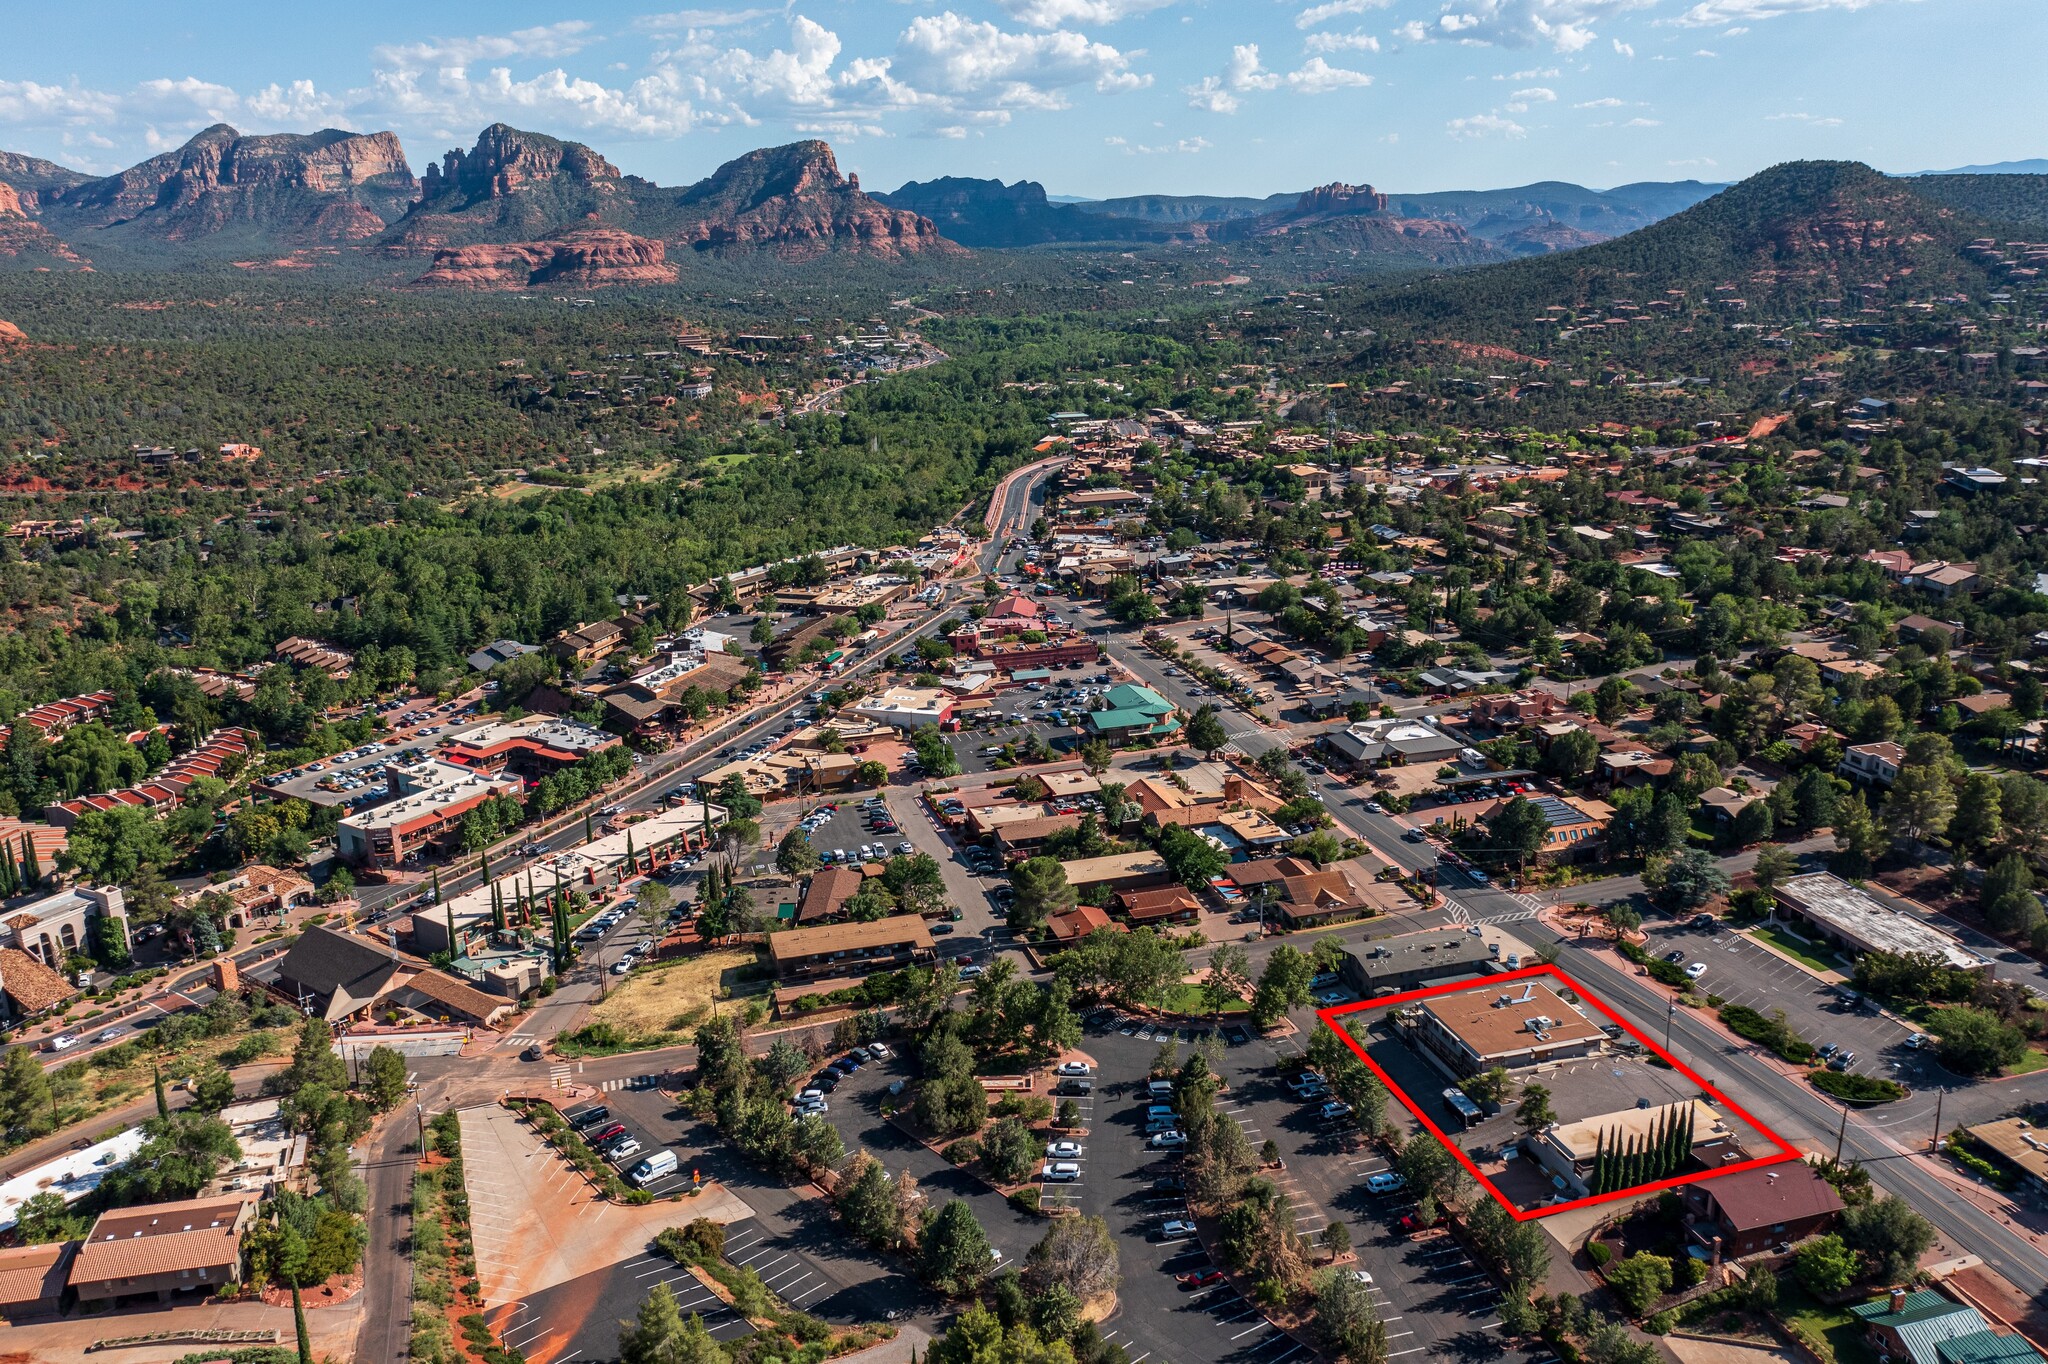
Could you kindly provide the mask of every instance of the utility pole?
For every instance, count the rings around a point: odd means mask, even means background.
[[[1671,1031],[1677,1005],[1675,999],[1667,1004],[1666,1023],[1664,1037],[1664,1048],[1668,1053],[1671,1043]]]
[[[1842,1107],[1834,1158],[1838,1166],[1841,1161],[1846,1130],[1846,1122],[1849,1111],[1846,1101]]]
[[[1937,1090],[1937,1100],[1932,1137],[1932,1145],[1934,1150],[1939,1151],[1942,1145],[1942,1135],[1941,1114],[1946,1091],[1945,1086]]]

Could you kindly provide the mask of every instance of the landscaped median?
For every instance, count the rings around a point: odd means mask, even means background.
[[[751,1268],[733,1265],[723,1258],[724,1227],[701,1217],[682,1228],[666,1228],[655,1236],[655,1249],[689,1270],[693,1277],[755,1328],[753,1334],[725,1346],[733,1364],[765,1364],[769,1361],[811,1364],[857,1352],[896,1335],[896,1327],[879,1323],[843,1328],[791,1307],[771,1292]],[[665,1286],[657,1286],[635,1324],[627,1328],[621,1351],[631,1359],[636,1338],[656,1322],[666,1331],[665,1318],[676,1313],[675,1301]]]
[[[453,1111],[440,1114],[427,1127],[427,1146],[415,1171],[413,1205],[413,1298],[409,1356],[417,1364],[461,1364],[466,1360],[480,1360],[488,1364],[519,1364],[520,1356],[494,1340],[481,1313],[482,1303],[464,1174],[459,1120]]]

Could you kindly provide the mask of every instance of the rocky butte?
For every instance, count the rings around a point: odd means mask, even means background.
[[[479,289],[519,289],[547,284],[582,289],[625,284],[665,284],[676,280],[676,268],[665,261],[664,243],[607,227],[573,230],[531,242],[450,247],[437,251],[427,272],[414,281],[415,286]]]

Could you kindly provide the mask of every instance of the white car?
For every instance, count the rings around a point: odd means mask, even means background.
[[[1363,1285],[1370,1286],[1374,1283],[1373,1277],[1368,1271],[1362,1270],[1350,1271],[1350,1277],[1353,1281]]]
[[[893,1051],[883,1043],[877,1042],[869,1045],[866,1051],[871,1059],[878,1061],[891,1059]]]
[[[1177,1149],[1186,1146],[1187,1140],[1185,1134],[1177,1130],[1167,1130],[1152,1135],[1147,1144],[1150,1149],[1160,1150]]]
[[[1706,973],[1707,967],[1706,962],[1695,962],[1685,967],[1685,974],[1689,979],[1696,980]]]
[[[1368,1192],[1381,1195],[1397,1192],[1405,1188],[1405,1178],[1397,1172],[1382,1172],[1369,1177],[1365,1184]]]
[[[1197,1230],[1193,1221],[1182,1219],[1170,1219],[1161,1226],[1160,1233],[1161,1239],[1172,1239],[1193,1236]]]
[[[1061,1140],[1050,1143],[1046,1149],[1046,1155],[1051,1158],[1063,1160],[1078,1159],[1082,1154],[1082,1148],[1079,1143],[1071,1140]]]
[[[67,1033],[52,1037],[47,1044],[48,1050],[54,1052],[66,1050],[77,1045],[80,1039],[75,1035]]]
[[[1045,1182],[1076,1182],[1080,1177],[1080,1165],[1072,1162],[1059,1162],[1045,1165],[1041,1172],[1041,1179]]]
[[[1076,1061],[1061,1062],[1054,1070],[1054,1074],[1061,1076],[1087,1076],[1092,1074],[1092,1067],[1087,1063]]]

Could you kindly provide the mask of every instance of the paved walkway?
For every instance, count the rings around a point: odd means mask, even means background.
[[[584,1178],[556,1157],[531,1127],[503,1107],[489,1105],[460,1111],[466,1184],[471,1206],[478,1275],[487,1305],[506,1303],[642,1255],[658,1231],[705,1217],[725,1224],[752,1216],[754,1211],[738,1197],[714,1184],[695,1198],[636,1207],[615,1205],[598,1197]]]

